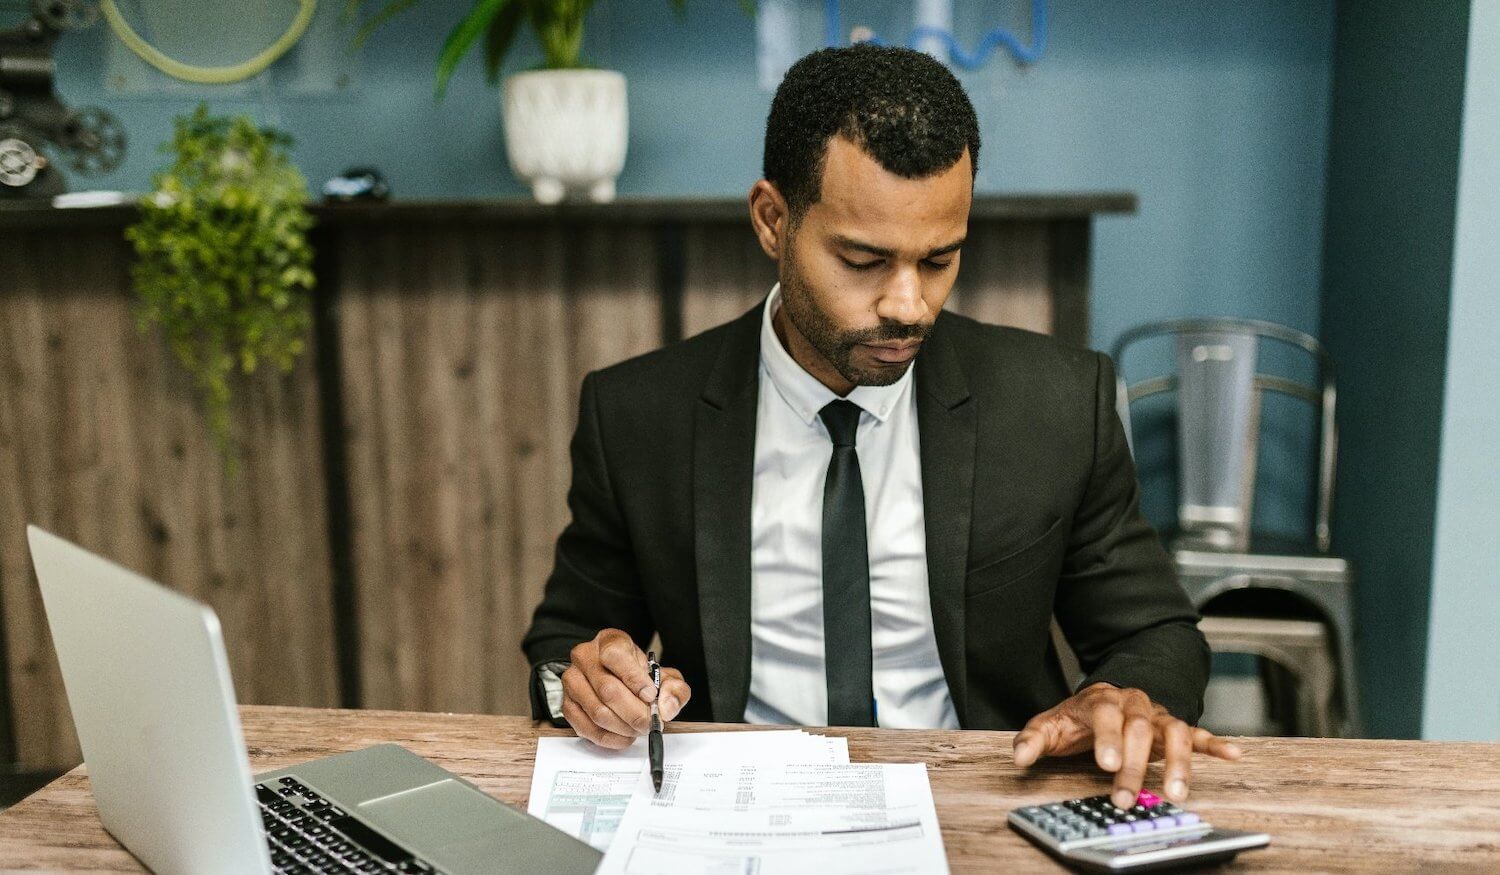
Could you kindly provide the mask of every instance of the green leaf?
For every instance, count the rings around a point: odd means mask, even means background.
[[[476,0],[474,8],[450,32],[439,55],[435,93],[436,99],[441,99],[446,91],[447,84],[458,64],[481,33],[485,31],[502,8],[515,0]]]
[[[485,60],[487,80],[493,84],[498,80],[500,69],[518,31],[524,10],[521,2],[512,2],[503,9],[491,22],[486,32],[485,47]]]
[[[363,46],[373,32],[393,18],[414,6],[417,0],[390,0],[381,10],[362,24],[353,41],[353,47],[357,49]],[[355,7],[359,4],[359,0],[351,0],[346,7],[346,12]]]

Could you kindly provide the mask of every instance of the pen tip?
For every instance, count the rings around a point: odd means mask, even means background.
[[[654,787],[654,792],[660,793],[663,778],[661,772],[654,772],[652,775],[652,779]]]

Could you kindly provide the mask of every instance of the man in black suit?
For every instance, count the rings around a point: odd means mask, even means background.
[[[1115,804],[1132,805],[1151,758],[1164,757],[1167,798],[1184,799],[1194,751],[1232,759],[1239,750],[1192,724],[1201,713],[1209,650],[1157,536],[1138,512],[1137,481],[1115,404],[1115,375],[1107,357],[1022,331],[989,326],[941,310],[958,272],[980,146],[974,110],[956,79],[934,59],[910,50],[861,45],[809,54],[790,70],[773,100],[766,130],[764,176],[749,192],[750,223],[781,280],[764,303],[730,324],[585,377],[572,452],[571,521],[559,539],[554,570],[523,646],[533,665],[536,716],[565,720],[585,739],[617,749],[644,732],[654,691],[642,650],[659,633],[667,668],[658,703],[665,718],[805,724],[1022,728],[1013,745],[1017,765],[1093,749],[1099,767],[1115,774]],[[1073,692],[1064,678],[1048,631],[1054,616],[1088,676]]]

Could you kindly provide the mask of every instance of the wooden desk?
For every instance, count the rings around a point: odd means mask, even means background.
[[[1190,806],[1218,825],[1270,832],[1271,848],[1243,854],[1230,869],[1266,872],[1500,872],[1500,744],[1304,739],[1245,739],[1246,757],[1238,764],[1198,761]],[[926,761],[949,860],[953,872],[1049,871],[1058,867],[1006,826],[1005,813],[1015,806],[1107,792],[1106,778],[1086,760],[1050,761],[1022,776],[1011,766],[1009,732],[856,730],[828,730],[848,737],[851,761]],[[258,772],[381,742],[397,742],[463,776],[500,799],[525,807],[537,735],[567,734],[553,729],[536,729],[526,718],[245,706],[241,711],[253,770]],[[0,869],[141,871],[138,863],[102,829],[81,767],[0,815]],[[1159,765],[1150,774],[1151,787],[1159,783]]]

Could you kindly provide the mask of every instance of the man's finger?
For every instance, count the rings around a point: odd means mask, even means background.
[[[596,725],[601,729],[624,737],[633,737],[641,733],[633,731],[627,720],[623,718],[609,705],[601,700],[586,673],[574,666],[565,671],[562,677],[565,701],[572,701]],[[610,678],[609,674],[596,670],[598,677]]]
[[[1143,785],[1152,750],[1155,733],[1152,723],[1149,701],[1143,696],[1126,698],[1121,765],[1115,777],[1112,801],[1117,808],[1129,808],[1134,804]]]
[[[1238,760],[1242,755],[1242,749],[1238,746],[1214,735],[1207,730],[1200,728],[1193,730],[1193,747],[1195,751],[1213,756],[1220,759],[1231,760]]]
[[[1164,717],[1158,722],[1165,756],[1165,764],[1163,774],[1163,789],[1167,798],[1174,803],[1181,803],[1186,800],[1191,773],[1193,746],[1191,729],[1185,722],[1170,717]]]
[[[1093,708],[1090,717],[1094,739],[1094,746],[1096,761],[1100,768],[1108,772],[1117,772],[1122,764],[1123,735],[1122,735],[1124,720],[1122,709],[1116,701],[1110,699],[1101,702]]]
[[[596,745],[610,749],[621,750],[629,746],[632,740],[600,728],[585,714],[576,702],[570,699],[565,699],[562,708],[564,717],[577,734]]]
[[[613,712],[627,727],[624,733],[632,736],[643,735],[649,730],[650,708],[617,677],[607,671],[600,669],[597,674],[590,677],[594,690],[604,706]],[[613,727],[606,727],[618,732],[622,731]]]
[[[676,718],[691,697],[691,689],[677,669],[663,668],[662,673],[662,685],[658,710],[663,721],[670,721]]]
[[[1054,746],[1057,733],[1054,710],[1049,710],[1032,718],[1013,739],[1013,761],[1019,767],[1029,767],[1042,756],[1050,752]]]
[[[646,656],[624,632],[614,632],[613,634],[600,636],[600,663],[618,678],[640,700],[649,704],[656,697],[656,687],[647,669]]]

